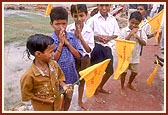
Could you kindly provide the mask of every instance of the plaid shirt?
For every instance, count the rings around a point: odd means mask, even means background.
[[[78,74],[76,70],[75,63],[75,58],[68,48],[67,46],[63,45],[62,50],[60,57],[58,61],[58,63],[63,71],[65,75],[66,80],[65,82],[69,84],[72,84],[77,81],[79,77],[78,78]],[[80,53],[82,59],[83,49],[81,47],[81,43],[79,41],[73,33],[66,32],[66,37],[70,44]],[[55,41],[55,46],[54,50],[55,52],[57,48],[60,42],[60,41],[56,34],[55,33],[54,31],[51,36]]]

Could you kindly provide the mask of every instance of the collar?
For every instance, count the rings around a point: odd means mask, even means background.
[[[87,28],[87,26],[85,22],[82,30],[82,33],[89,32],[91,32],[91,30]],[[70,31],[75,31],[76,30],[75,23],[72,23]]]
[[[41,74],[43,76],[47,75],[46,74],[34,64],[34,60],[32,64],[32,69],[35,75],[35,76],[39,76]],[[51,65],[50,62],[48,63],[49,69],[51,72],[55,70],[54,69]]]
[[[97,14],[98,18],[101,18],[99,17],[103,18],[105,18],[101,15],[100,10]],[[113,17],[108,11],[108,14],[107,19],[109,17]]]

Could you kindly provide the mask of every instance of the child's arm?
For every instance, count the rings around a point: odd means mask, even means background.
[[[158,31],[153,31],[151,34],[147,35],[148,39],[149,39],[156,36],[157,32]]]
[[[102,35],[103,41],[104,44],[108,43],[108,42],[117,38],[119,36],[115,35],[110,36]]]
[[[42,99],[35,96],[31,98],[33,99],[31,100],[33,100],[45,103],[52,104],[54,103],[54,98],[52,97],[48,99]]]
[[[136,34],[134,34],[134,37],[138,40],[141,45],[146,46],[146,42]]]
[[[65,45],[69,48],[70,52],[74,55],[75,58],[80,59],[81,57],[80,53],[71,45],[67,39],[65,39]]]
[[[64,45],[65,41],[66,38],[64,29],[61,29],[61,31],[59,33],[60,42],[54,55],[54,59],[57,61],[58,61],[61,54],[63,45]]]
[[[78,24],[76,24],[76,29],[75,34],[77,37],[81,42],[83,46],[87,53],[90,53],[91,52],[91,48],[89,46],[85,41],[82,36],[81,31],[82,31],[80,25]]]
[[[54,59],[57,61],[58,61],[62,51],[63,44],[60,42],[54,55]]]
[[[137,33],[138,29],[139,28],[133,28],[126,38],[124,39],[126,40],[130,40],[131,36],[133,36]]]
[[[67,91],[65,92],[69,94],[73,92],[72,84],[67,84],[62,81],[60,81],[60,86],[65,90]]]

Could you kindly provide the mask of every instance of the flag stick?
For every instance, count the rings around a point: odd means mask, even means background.
[[[64,93],[70,88],[66,88],[68,89],[62,91],[56,96],[53,98],[55,99],[60,96],[62,96],[60,95]],[[76,85],[80,80],[83,80],[79,78],[78,80],[71,85],[72,86]]]

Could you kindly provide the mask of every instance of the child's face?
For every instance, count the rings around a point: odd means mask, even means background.
[[[101,15],[106,16],[107,14],[110,10],[111,5],[109,4],[99,4],[98,6],[99,12],[100,10]]]
[[[73,13],[72,16],[72,17],[76,24],[77,23],[81,25],[83,25],[87,17],[88,16],[84,13],[86,12],[79,11],[78,14],[78,21],[77,18],[77,13]]]
[[[54,29],[57,35],[58,33],[58,36],[60,31],[65,31],[67,26],[67,22],[68,24],[67,20],[55,20],[52,22],[50,22],[51,25]]]
[[[139,26],[140,22],[134,18],[133,18],[129,20],[129,27],[132,31],[133,28],[139,28]]]
[[[137,8],[137,12],[138,10],[141,14],[143,18],[144,17],[146,13],[146,11],[143,6],[138,6]]]
[[[40,52],[40,57],[41,61],[45,62],[49,62],[52,58],[54,54],[54,44],[50,45],[47,47],[47,50],[46,48],[44,52]]]

